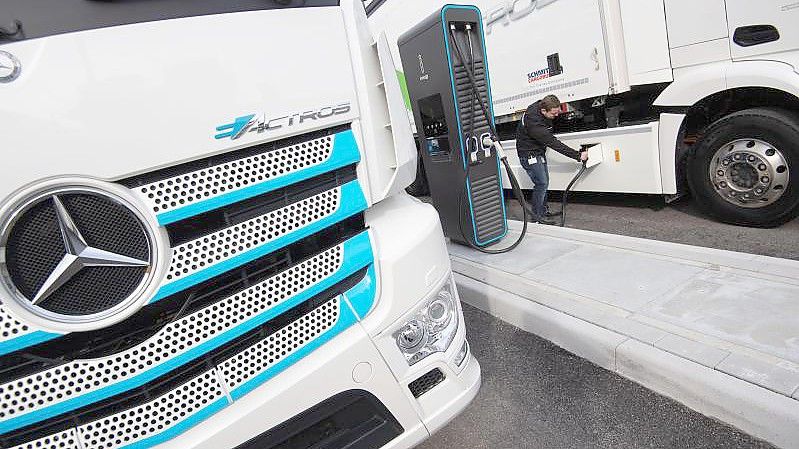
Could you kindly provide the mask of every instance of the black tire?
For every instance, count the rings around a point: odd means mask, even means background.
[[[768,108],[756,108],[733,113],[717,121],[708,127],[688,158],[687,174],[688,182],[692,193],[699,206],[705,211],[720,221],[732,224],[755,227],[773,227],[778,226],[794,218],[799,212],[799,117],[787,111]],[[787,162],[790,180],[781,197],[772,203],[758,208],[745,208],[729,202],[722,197],[715,187],[709,173],[716,151],[728,144],[739,139],[757,139],[768,143],[779,149]]]
[[[417,162],[417,168],[416,179],[406,189],[407,193],[415,197],[425,196],[429,195],[429,187],[425,172],[421,155],[418,155]]]

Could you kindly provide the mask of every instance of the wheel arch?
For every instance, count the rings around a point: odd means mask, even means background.
[[[708,98],[727,91],[732,91],[743,88],[763,88],[783,92],[799,99],[799,67],[795,67],[787,63],[774,61],[744,61],[736,62],[728,61],[675,70],[674,80],[658,97],[653,104],[658,107],[693,107]]]
[[[680,191],[686,186],[685,165],[695,145],[701,138],[705,130],[716,121],[731,114],[752,108],[775,107],[799,114],[799,96],[783,91],[772,88],[760,86],[742,86],[736,88],[719,91],[700,99],[690,107],[683,108],[681,112],[685,115],[674,139],[675,145],[675,172],[678,177],[676,181]]]
[[[729,61],[700,65],[675,71],[675,79],[655,100],[654,105],[666,111],[676,110],[686,115],[675,138],[676,162],[679,174],[679,166],[690,152],[692,144],[704,129],[717,120],[727,115],[750,108],[779,105],[784,109],[799,112],[799,68],[783,61]],[[678,183],[685,181],[678,178]]]

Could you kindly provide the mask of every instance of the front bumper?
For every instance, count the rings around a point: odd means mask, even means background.
[[[397,347],[391,333],[420,304],[437,292],[450,276],[449,261],[437,216],[432,208],[402,195],[373,206],[367,217],[375,249],[380,261],[378,268],[379,299],[375,307],[366,318],[269,381],[255,389],[202,423],[159,447],[205,449],[234,448],[276,427],[331,397],[348,390],[364,390],[374,395],[391,413],[403,428],[403,433],[383,447],[395,449],[413,447],[444,426],[462,411],[475,397],[480,387],[481,377],[479,362],[469,353],[460,365],[455,362],[466,336],[462,312],[459,308],[459,329],[447,352],[432,354],[410,368]],[[444,374],[444,380],[417,398],[411,392],[409,384],[436,367]],[[409,232],[407,224],[413,222],[416,232]]]

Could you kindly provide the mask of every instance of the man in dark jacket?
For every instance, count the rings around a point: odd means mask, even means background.
[[[561,103],[555,95],[550,95],[530,105],[523,116],[518,126],[517,133],[517,150],[522,167],[526,170],[534,185],[531,199],[532,211],[534,215],[533,220],[540,223],[553,224],[544,217],[552,216],[546,212],[546,199],[549,181],[549,176],[546,157],[546,149],[550,148],[570,158],[580,161],[587,161],[587,153],[575,150],[555,138],[553,134],[553,121],[561,112]]]

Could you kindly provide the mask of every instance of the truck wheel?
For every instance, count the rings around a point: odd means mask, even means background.
[[[416,179],[406,188],[406,192],[411,195],[416,197],[429,195],[429,187],[424,168],[421,155],[418,155]]]
[[[758,227],[772,227],[780,225],[795,217],[799,209],[799,118],[792,113],[775,109],[758,108],[736,112],[721,119],[711,125],[697,144],[688,161],[687,175],[690,188],[696,200],[703,209],[721,221],[733,224]]]

